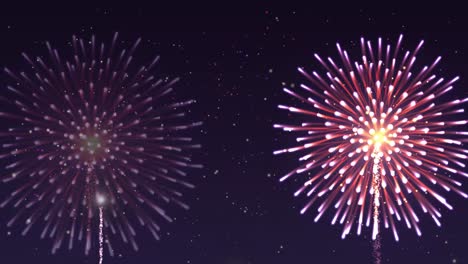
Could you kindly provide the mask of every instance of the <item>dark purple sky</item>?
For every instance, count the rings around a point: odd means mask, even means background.
[[[48,40],[56,47],[65,46],[73,34],[87,37],[94,33],[99,39],[110,39],[113,32],[119,31],[121,39],[132,40],[141,36],[144,41],[138,51],[145,56],[161,55],[160,69],[167,74],[181,77],[177,94],[199,100],[191,115],[205,122],[202,132],[196,137],[203,145],[203,152],[198,159],[206,166],[203,170],[192,172],[191,177],[197,188],[189,191],[186,200],[193,207],[188,211],[168,209],[177,220],[171,224],[163,223],[162,241],[156,242],[140,228],[138,238],[141,251],[136,252],[124,247],[119,250],[121,257],[106,258],[105,263],[222,264],[343,263],[372,263],[372,245],[368,236],[350,236],[345,240],[340,240],[341,226],[330,226],[328,217],[317,223],[313,222],[314,214],[299,215],[299,211],[305,200],[292,198],[298,182],[278,183],[279,176],[297,164],[293,156],[273,157],[272,152],[293,140],[272,129],[273,122],[287,118],[275,106],[289,100],[281,90],[283,86],[297,85],[304,80],[296,71],[297,66],[319,67],[312,57],[315,52],[324,56],[336,54],[336,41],[355,54],[359,54],[359,48],[354,46],[362,36],[374,41],[379,37],[395,41],[400,33],[405,34],[404,46],[409,49],[415,47],[420,39],[427,40],[419,57],[424,61],[430,61],[440,54],[443,58],[439,74],[449,77],[462,76],[452,95],[467,96],[468,87],[468,19],[462,7],[408,8],[385,2],[374,8],[363,5],[347,6],[307,6],[283,8],[264,6],[231,6],[222,8],[193,6],[166,7],[162,5],[114,7],[74,6],[82,3],[70,2],[69,6],[2,9],[0,19],[0,65],[20,70],[23,65],[20,52],[45,56],[47,51],[43,42]],[[383,263],[468,263],[467,239],[468,235],[468,201],[452,193],[446,195],[455,207],[454,212],[441,208],[444,216],[442,228],[437,228],[427,216],[421,216],[422,238],[399,222],[400,243],[396,243],[388,229],[383,236]],[[39,240],[40,227],[25,237],[20,236],[21,228],[7,229],[5,223],[12,214],[11,208],[0,211],[0,262],[8,264],[37,263],[98,263],[96,254],[86,257],[79,245],[71,251],[62,248],[55,256],[50,254],[51,240]],[[0,197],[8,196],[11,186],[0,185]],[[1,88],[9,81],[2,72],[0,80]]]

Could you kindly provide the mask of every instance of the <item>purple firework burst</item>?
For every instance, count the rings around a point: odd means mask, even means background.
[[[160,228],[157,223],[160,218],[172,221],[162,207],[166,204],[177,204],[184,208],[189,208],[181,199],[180,187],[194,187],[185,180],[186,169],[202,167],[193,163],[188,151],[201,146],[192,142],[187,130],[202,124],[185,120],[185,109],[195,101],[165,102],[164,97],[170,93],[178,79],[158,78],[152,74],[159,57],[155,57],[149,64],[138,66],[132,63],[134,53],[141,39],[128,49],[118,48],[117,32],[109,46],[102,43],[97,43],[94,36],[88,41],[74,36],[71,43],[74,51],[73,56],[65,60],[47,43],[49,59],[35,58],[22,54],[29,65],[25,71],[15,72],[5,67],[5,73],[15,81],[1,97],[2,105],[0,116],[8,127],[0,132],[0,157],[5,166],[1,178],[3,183],[9,183],[14,189],[0,205],[14,207],[16,214],[7,222],[8,228],[16,224],[25,226],[21,234],[26,235],[33,225],[42,225],[41,238],[49,237],[53,239],[52,253],[67,243],[70,250],[77,241],[85,241],[85,254],[89,253],[97,227],[95,220],[99,206],[107,201],[103,211],[104,227],[110,236],[117,236],[137,250],[135,223],[146,227],[157,240]],[[109,237],[106,243],[111,256],[113,252]]]

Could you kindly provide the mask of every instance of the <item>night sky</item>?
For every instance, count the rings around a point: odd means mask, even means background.
[[[383,1],[381,8],[362,5],[306,6],[285,8],[264,6],[185,6],[131,6],[113,7],[75,6],[81,3],[71,2],[69,6],[2,9],[0,20],[0,66],[20,70],[24,65],[20,54],[24,51],[33,55],[48,55],[43,41],[50,41],[55,48],[66,47],[73,34],[86,38],[94,34],[99,40],[109,41],[115,31],[120,32],[120,39],[131,42],[142,36],[143,41],[138,50],[140,57],[161,55],[159,70],[162,74],[182,77],[176,87],[177,98],[193,98],[199,102],[191,110],[191,117],[204,122],[203,127],[194,133],[194,138],[204,146],[195,157],[206,168],[190,172],[191,181],[198,187],[184,192],[191,209],[167,208],[176,221],[172,223],[162,223],[162,240],[157,242],[142,229],[138,229],[139,252],[135,252],[129,247],[119,249],[117,258],[106,257],[104,263],[219,264],[332,263],[372,263],[371,229],[365,227],[363,236],[350,235],[345,241],[341,239],[342,225],[330,226],[330,213],[315,224],[313,209],[303,216],[298,213],[306,201],[303,197],[294,198],[293,193],[301,182],[292,180],[280,184],[278,178],[297,165],[296,156],[273,156],[272,152],[293,142],[294,138],[273,129],[273,123],[288,120],[288,115],[278,110],[277,104],[294,102],[282,91],[282,87],[296,87],[305,80],[297,71],[298,66],[323,71],[312,54],[336,56],[336,41],[355,56],[360,56],[359,41],[361,36],[375,42],[379,36],[395,44],[400,33],[404,34],[403,47],[413,49],[422,38],[426,41],[419,57],[423,61],[430,61],[441,55],[443,59],[437,72],[449,78],[459,75],[453,95],[467,96],[468,87],[468,19],[462,7],[441,8],[437,5],[429,9],[398,6]],[[402,223],[398,223],[400,242],[395,242],[390,230],[384,230],[382,243],[383,263],[468,263],[468,201],[450,192],[447,196],[455,209],[450,211],[440,206],[443,215],[441,228],[437,227],[428,216],[421,216],[423,236],[419,237]],[[1,209],[0,214],[0,262],[5,264],[36,263],[97,263],[97,249],[89,256],[84,256],[82,244],[69,251],[63,248],[54,256],[50,252],[52,241],[39,239],[40,227],[24,237],[20,235],[21,226],[8,230],[5,223],[12,214],[12,209]],[[12,186],[2,185],[0,191],[2,197],[8,194]],[[10,81],[2,72],[0,83],[2,87]]]

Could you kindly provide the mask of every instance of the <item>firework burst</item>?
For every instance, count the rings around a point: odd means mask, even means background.
[[[279,105],[279,108],[310,119],[298,125],[278,124],[274,126],[285,131],[302,133],[297,139],[298,145],[276,151],[273,154],[296,152],[304,153],[300,158],[301,165],[281,178],[281,182],[294,175],[303,177],[305,183],[295,192],[295,196],[305,193],[310,199],[300,213],[304,213],[315,203],[320,203],[315,221],[319,220],[331,206],[335,209],[331,224],[339,223],[344,225],[342,239],[350,233],[353,225],[357,225],[357,234],[361,234],[362,225],[373,226],[372,238],[377,239],[380,218],[385,227],[392,229],[395,240],[399,240],[395,220],[404,221],[408,228],[413,228],[420,235],[418,207],[440,227],[441,212],[434,204],[435,200],[449,209],[453,208],[442,195],[439,190],[453,191],[468,199],[467,194],[462,191],[457,176],[468,177],[464,170],[468,151],[462,147],[467,140],[468,131],[462,131],[467,123],[463,116],[464,110],[461,106],[468,98],[443,101],[443,96],[451,90],[458,77],[448,81],[434,74],[434,69],[440,61],[440,57],[428,66],[416,70],[416,57],[423,44],[422,40],[414,51],[403,52],[401,47],[402,35],[394,48],[383,44],[380,38],[376,47],[361,38],[362,58],[354,62],[338,43],[337,46],[341,66],[331,58],[323,59],[315,53],[315,57],[326,70],[324,78],[316,72],[309,73],[302,68],[298,69],[313,85],[301,84],[302,91],[283,90],[303,103],[302,107]]]
[[[186,181],[186,169],[202,167],[192,162],[189,150],[201,147],[192,143],[187,130],[200,125],[200,122],[190,122],[185,119],[185,109],[195,101],[173,102],[166,99],[177,79],[156,78],[153,71],[159,57],[142,66],[135,66],[132,60],[140,38],[128,49],[119,49],[116,33],[109,46],[96,42],[94,36],[89,40],[73,37],[71,43],[74,52],[64,60],[47,42],[50,57],[45,59],[40,57],[35,58],[22,54],[28,65],[25,71],[17,72],[5,68],[5,73],[13,79],[14,83],[6,88],[1,96],[2,106],[0,116],[8,127],[0,135],[1,150],[0,157],[5,166],[1,180],[14,188],[2,203],[1,207],[12,206],[17,212],[6,225],[25,225],[22,235],[27,234],[33,225],[42,225],[41,238],[53,238],[52,252],[56,252],[65,242],[71,250],[76,241],[85,240],[85,253],[88,254],[94,242],[94,235],[98,229],[101,264],[103,244],[107,246],[109,253],[114,253],[110,242],[119,238],[137,250],[135,225],[145,226],[154,237],[159,240],[159,219],[171,220],[163,208],[167,204],[176,204],[184,208],[189,208],[181,199],[182,193],[177,189],[194,186]],[[100,216],[99,226],[93,219]],[[103,230],[109,230],[104,240]]]

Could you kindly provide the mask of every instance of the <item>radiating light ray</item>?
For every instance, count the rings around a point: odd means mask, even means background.
[[[196,101],[190,100],[175,102],[169,97],[178,78],[158,77],[155,71],[159,56],[138,65],[136,52],[140,39],[128,47],[123,47],[116,33],[109,44],[97,42],[94,36],[87,40],[73,36],[70,43],[71,51],[55,49],[47,42],[49,57],[31,57],[25,53],[21,54],[28,64],[23,71],[3,70],[14,81],[2,91],[0,117],[7,128],[0,131],[0,164],[4,169],[0,179],[14,189],[1,201],[0,207],[11,206],[17,213],[8,221],[7,226],[25,224],[22,234],[26,235],[33,225],[42,226],[40,238],[51,238],[53,254],[66,243],[71,250],[77,242],[84,243],[85,255],[95,246],[97,215],[102,216],[99,233],[109,230],[103,245],[99,239],[100,252],[106,244],[110,256],[115,252],[110,242],[119,240],[137,250],[137,225],[146,228],[155,239],[159,239],[160,227],[158,223],[163,219],[171,223],[172,219],[163,208],[169,204],[176,204],[185,209],[189,208],[182,200],[181,188],[194,188],[188,180],[187,170],[202,167],[193,162],[190,151],[201,146],[192,142],[190,130],[202,124],[186,119],[187,108]],[[105,193],[107,201],[105,208],[96,205],[95,196],[98,191]]]
[[[380,221],[386,229],[391,227],[395,240],[399,240],[396,223],[401,221],[421,235],[418,207],[425,214],[429,215],[437,225],[441,225],[441,211],[432,203],[439,202],[449,209],[454,209],[442,195],[441,190],[456,192],[464,198],[468,196],[461,188],[462,183],[456,176],[468,177],[465,168],[468,152],[463,145],[468,141],[466,127],[467,121],[462,105],[467,102],[468,98],[447,101],[445,95],[453,89],[453,85],[459,78],[447,79],[437,76],[434,70],[441,60],[440,56],[431,64],[418,68],[416,57],[423,46],[422,40],[413,51],[402,50],[402,35],[393,49],[390,45],[384,45],[380,37],[375,48],[370,41],[361,40],[361,56],[355,59],[337,43],[338,60],[331,58],[323,59],[317,54],[313,55],[326,70],[325,76],[298,67],[299,72],[309,80],[311,84],[301,84],[298,89],[283,88],[285,92],[300,102],[297,106],[279,105],[280,109],[302,118],[300,124],[274,124],[275,128],[299,135],[294,146],[273,151],[277,154],[300,152],[300,166],[285,174],[279,181],[284,181],[292,177],[302,177],[304,183],[293,195],[298,196],[305,193],[310,200],[301,211],[301,215],[318,202],[317,222],[331,207],[335,208],[332,224],[339,222],[344,225],[342,237],[346,237],[356,224],[357,234],[361,234],[362,226],[372,226],[372,238],[376,240],[380,237]]]

